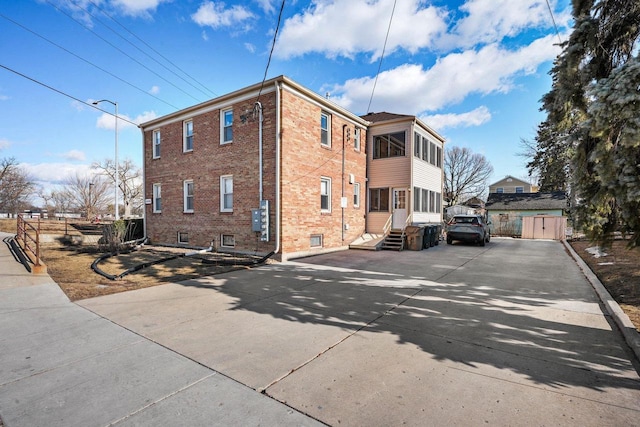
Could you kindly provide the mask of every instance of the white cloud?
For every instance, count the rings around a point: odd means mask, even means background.
[[[201,36],[204,41],[208,41],[209,39],[207,32],[204,29],[201,33]]]
[[[82,161],[86,160],[86,156],[85,153],[79,150],[71,150],[61,155],[61,156],[67,160],[74,161]]]
[[[162,3],[171,0],[112,0],[112,4],[120,10],[123,14],[133,16],[139,16],[148,17],[150,12],[154,12],[158,6]]]
[[[154,85],[149,91],[150,94],[157,95],[159,92],[160,94],[160,87],[156,85]]]
[[[5,101],[10,99],[10,97],[6,95],[0,94],[0,101]]]
[[[124,114],[119,114],[120,119],[118,122],[118,129],[120,130],[132,128],[135,126],[131,122],[139,124],[149,121],[156,118],[157,114],[152,111],[146,111],[133,118],[132,118]],[[104,113],[97,119],[96,127],[100,129],[111,130],[115,130],[115,116],[105,113]]]
[[[11,146],[11,142],[9,140],[5,139],[0,139],[0,150],[9,148]]]
[[[491,113],[486,106],[481,106],[469,112],[458,114],[441,114],[429,115],[420,117],[427,125],[439,131],[447,128],[479,126],[491,120]]]
[[[272,13],[276,10],[273,4],[275,0],[256,0],[262,10],[266,13]]]
[[[383,110],[402,113],[415,114],[427,111],[436,111],[446,106],[458,103],[471,94],[508,93],[514,86],[514,80],[517,76],[531,74],[535,72],[541,63],[552,60],[560,53],[560,49],[554,45],[555,36],[549,35],[517,50],[508,50],[495,45],[490,45],[478,50],[470,50],[460,53],[453,53],[441,58],[429,70],[418,64],[404,64],[379,75],[371,111]],[[351,80],[328,90],[335,95],[331,99],[352,111],[363,112],[370,98],[374,80],[371,76]]]
[[[275,51],[275,55],[282,58],[289,58],[311,52],[318,52],[330,57],[342,56],[351,57],[362,52],[372,53],[372,62],[381,55],[394,0],[364,1],[342,0],[315,0],[307,10],[285,21]],[[445,10],[432,6],[424,6],[424,2],[419,0],[404,0],[396,4],[385,55],[397,49],[404,49],[412,53],[431,46],[440,33],[446,31]]]
[[[22,163],[20,165],[36,182],[52,184],[62,184],[68,179],[75,176],[77,172],[78,175],[83,176],[94,174],[90,164],[53,163],[40,163],[38,164]]]
[[[256,49],[255,45],[252,44],[247,42],[247,43],[244,44],[244,47],[251,53],[255,53]]]
[[[255,17],[256,16],[243,6],[235,5],[226,9],[223,2],[205,1],[199,8],[195,14],[191,15],[192,20],[201,26],[208,26],[213,28],[234,26]]]

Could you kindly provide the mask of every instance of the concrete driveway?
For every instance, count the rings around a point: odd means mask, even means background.
[[[175,284],[171,284],[81,301],[80,305],[166,347],[330,425],[578,425],[582,426],[637,425],[640,418],[640,383],[633,356],[601,307],[597,295],[559,242],[494,239],[487,246],[443,245],[418,252],[340,252]]]

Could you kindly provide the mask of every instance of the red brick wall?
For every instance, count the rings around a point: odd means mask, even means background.
[[[182,121],[164,126],[160,129],[162,138],[160,159],[152,159],[152,130],[145,131],[145,190],[147,199],[152,198],[153,183],[162,183],[162,213],[152,213],[152,205],[146,205],[147,233],[153,243],[177,244],[177,232],[189,232],[189,246],[208,246],[213,239],[219,247],[221,233],[235,235],[236,250],[268,252],[275,248],[275,152],[276,122],[275,93],[262,95],[263,113],[263,198],[270,201],[270,242],[259,244],[255,233],[251,231],[251,210],[259,207],[258,187],[258,121],[251,119],[242,125],[240,115],[253,109],[253,99],[234,105],[233,143],[220,146],[220,109],[193,116],[194,130],[193,152],[182,153]],[[356,152],[353,147],[354,125],[335,114],[331,114],[331,148],[322,147],[320,143],[320,115],[322,108],[285,90],[281,100],[282,121],[281,164],[281,251],[284,255],[314,251],[310,246],[311,234],[323,235],[323,249],[346,246],[365,231],[366,179],[365,130],[361,131],[361,152]],[[234,193],[234,213],[220,213],[220,175],[233,175]],[[320,213],[320,177],[331,178],[331,213]],[[194,180],[194,213],[183,213],[183,180]],[[353,174],[361,186],[360,208],[353,208],[353,185],[349,183],[349,174]],[[345,162],[344,175],[342,167],[343,127],[346,123],[351,130],[351,140],[345,143]],[[348,207],[344,209],[344,222],[340,203],[343,176]],[[343,221],[349,228],[342,237]]]

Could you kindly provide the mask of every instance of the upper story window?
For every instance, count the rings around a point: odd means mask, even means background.
[[[361,129],[357,127],[356,126],[354,133],[354,150],[356,151],[360,151],[361,141],[360,143],[361,135]]]
[[[331,212],[331,179],[329,178],[322,177],[321,180],[320,192],[321,196],[320,198],[321,212]]]
[[[159,130],[154,130],[153,133],[153,158],[159,158],[160,156],[161,140],[161,131]]]
[[[330,130],[331,126],[331,116],[323,111],[320,118],[321,140],[321,146],[331,147],[331,134]]]
[[[390,134],[374,136],[373,141],[373,158],[376,159],[384,158],[405,156],[405,132],[399,132]]]
[[[194,212],[194,184],[193,180],[188,180],[183,183],[184,213],[190,213]]]
[[[435,166],[436,164],[436,146],[435,144],[431,142],[429,145],[430,145],[430,149],[429,158],[430,163]]]
[[[232,109],[221,110],[221,144],[231,143],[233,140],[233,113]]]
[[[226,176],[221,176],[220,181],[220,188],[221,212],[233,212],[233,175],[228,175]]]
[[[153,212],[156,213],[160,213],[162,209],[161,196],[161,184],[153,184]]]
[[[183,123],[183,152],[188,152],[193,151],[193,134],[194,130],[193,125],[193,120],[188,120]]]
[[[416,131],[414,134],[414,155],[415,157],[420,158],[421,140],[421,136]]]
[[[442,167],[443,158],[442,160],[443,151],[441,147],[437,147],[437,160],[436,158],[437,164],[435,165],[439,168],[443,168]]]
[[[422,158],[425,162],[428,161],[429,147],[429,142],[426,137],[422,137],[422,153],[421,151]]]
[[[524,193],[524,187],[518,186],[516,187],[515,188],[515,192],[518,193]]]

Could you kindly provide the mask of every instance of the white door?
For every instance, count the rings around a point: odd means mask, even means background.
[[[407,216],[407,208],[406,197],[407,193],[406,189],[397,189],[393,188],[392,212],[393,216],[392,223],[392,228],[397,229],[401,229],[405,227]]]

